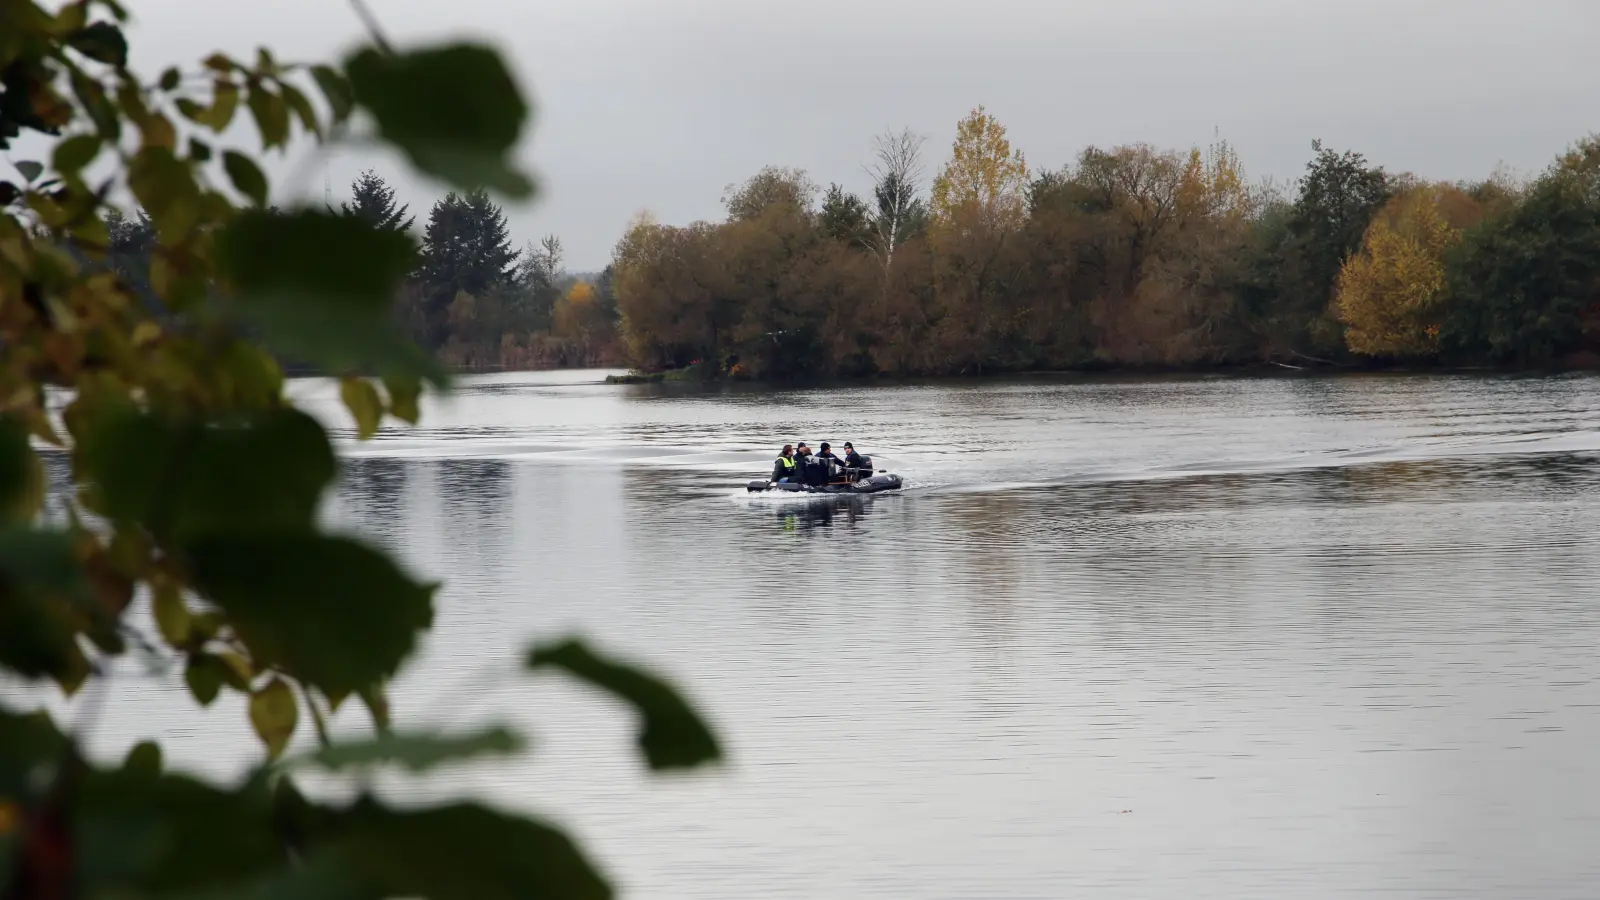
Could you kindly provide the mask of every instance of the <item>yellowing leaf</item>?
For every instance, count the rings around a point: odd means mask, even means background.
[[[136,347],[143,347],[153,343],[160,339],[161,329],[157,323],[148,320],[141,322],[134,327],[131,337],[132,344]]]
[[[212,104],[205,112],[201,122],[219,133],[225,130],[231,122],[237,108],[240,91],[235,83],[224,80],[219,80],[214,83]]]
[[[256,675],[254,668],[246,658],[238,653],[230,651],[226,651],[218,654],[218,658],[223,662],[228,672],[225,678],[226,683],[238,690],[247,690],[250,683]]]
[[[169,582],[162,582],[154,588],[152,602],[153,615],[160,633],[169,644],[176,647],[186,646],[191,635],[191,615],[182,598],[181,593],[177,586]]]
[[[142,144],[146,146],[157,146],[169,149],[173,149],[176,145],[176,131],[170,120],[158,113],[153,113],[141,122]]]
[[[249,86],[247,97],[247,105],[259,131],[264,149],[284,146],[289,135],[289,109],[282,96],[273,93],[263,85],[257,83]]]
[[[296,701],[290,688],[283,680],[275,678],[250,698],[249,711],[251,724],[267,749],[269,758],[277,758],[287,746],[297,725],[298,713]]]
[[[373,384],[368,380],[357,377],[344,377],[341,382],[341,398],[354,417],[357,424],[359,440],[367,440],[375,434],[380,424],[383,409],[381,401]]]
[[[386,375],[383,380],[384,386],[389,396],[389,412],[397,418],[411,424],[416,424],[420,417],[419,401],[421,390],[421,381],[414,377],[405,377],[394,375]]]

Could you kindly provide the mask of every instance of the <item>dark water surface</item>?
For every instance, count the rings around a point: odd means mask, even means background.
[[[528,758],[451,772],[447,788],[542,813],[573,828],[632,898],[1314,898],[1380,894],[1408,898],[1578,898],[1600,892],[1600,379],[1397,377],[1103,381],[1038,379],[797,390],[598,385],[598,373],[553,373],[472,380],[414,430],[391,430],[348,452],[346,478],[328,517],[394,548],[416,571],[446,581],[436,631],[395,698],[399,716],[435,724],[509,720],[535,735]],[[731,756],[721,771],[664,779],[647,777],[631,752],[631,718],[599,696],[561,682],[517,675],[518,651],[532,639],[576,631],[673,674],[718,724]],[[197,765],[236,771],[256,752],[234,698],[195,719],[178,679],[128,679],[100,738],[109,753],[155,730]],[[903,494],[841,500],[746,497],[742,483],[765,472],[781,442],[853,440],[909,481]],[[304,381],[295,392],[349,436],[329,385]]]

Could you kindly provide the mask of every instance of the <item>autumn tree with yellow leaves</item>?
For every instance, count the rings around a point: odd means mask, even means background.
[[[936,230],[947,233],[978,229],[997,230],[1019,227],[1026,217],[1026,192],[1029,174],[1024,155],[1012,146],[1004,126],[980,104],[958,124],[951,158],[934,180],[932,192],[932,211]]]
[[[1446,253],[1459,241],[1462,228],[1478,218],[1477,205],[1459,190],[1447,185],[1432,184],[1415,187],[1392,199],[1371,223],[1360,251],[1346,262],[1339,275],[1335,306],[1339,321],[1346,326],[1346,343],[1352,351],[1362,355],[1395,358],[1427,358],[1438,352],[1440,328],[1446,313],[1447,290]]]

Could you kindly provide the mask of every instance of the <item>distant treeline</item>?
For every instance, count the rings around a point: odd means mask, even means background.
[[[1354,152],[1335,152],[1314,141],[1305,173],[1289,191],[1249,179],[1226,141],[1182,151],[1136,145],[1086,149],[1061,170],[1033,171],[996,119],[980,107],[959,123],[949,159],[927,180],[921,138],[905,130],[875,139],[870,196],[817,185],[804,171],[769,167],[725,192],[726,220],[669,227],[642,215],[627,229],[605,271],[579,279],[565,273],[558,238],[515,249],[502,210],[479,192],[438,199],[421,228],[380,177],[367,171],[338,211],[385,229],[417,232],[421,251],[395,306],[400,324],[450,366],[509,369],[630,364],[645,372],[694,369],[707,376],[786,378],[816,375],[943,374],[1121,367],[1193,368],[1261,364],[1302,367],[1385,364],[1536,367],[1600,365],[1600,137],[1585,138],[1531,180],[1496,174],[1477,182],[1448,184],[1385,171]],[[131,281],[146,286],[152,232],[147,219],[112,216],[112,263]]]
[[[513,247],[503,211],[483,193],[449,194],[435,203],[419,233],[420,249],[413,271],[395,301],[398,324],[448,366],[470,369],[533,369],[619,365],[624,362],[617,324],[618,316],[609,270],[581,280],[564,272],[561,242],[552,235],[519,251]],[[153,226],[143,214],[131,218],[113,213],[109,222],[112,266],[148,296],[149,255],[154,243]],[[352,184],[352,200],[335,212],[366,219],[379,229],[417,233],[415,219],[379,175],[368,171]]]
[[[1248,179],[1227,142],[1180,152],[1140,145],[1086,149],[1064,169],[1033,172],[998,122],[980,107],[959,124],[951,154],[923,195],[922,139],[903,131],[876,140],[872,195],[860,198],[835,184],[823,190],[802,171],[769,167],[726,193],[727,221],[670,227],[641,216],[614,251],[611,282],[629,360],[644,371],[700,365],[706,372],[781,378],[817,374],[929,374],[1110,367],[1201,367],[1270,363],[1300,367],[1381,363],[1520,366],[1587,365],[1600,358],[1600,139],[1586,139],[1528,182],[1498,174],[1475,183],[1446,184],[1387,172],[1353,152],[1336,152],[1319,144],[1291,195]]]

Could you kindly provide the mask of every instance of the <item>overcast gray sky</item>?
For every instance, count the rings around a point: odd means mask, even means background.
[[[600,268],[630,216],[645,207],[669,224],[721,216],[721,188],[769,164],[803,167],[819,182],[840,181],[859,191],[872,134],[904,125],[927,135],[931,165],[946,157],[956,121],[977,103],[989,106],[1034,167],[1059,167],[1089,143],[1205,144],[1216,128],[1236,145],[1251,177],[1297,178],[1316,136],[1394,169],[1450,179],[1484,176],[1500,161],[1524,172],[1541,168],[1570,141],[1600,127],[1600,79],[1594,48],[1600,35],[1600,0],[896,0],[449,0],[369,0],[398,44],[464,35],[493,40],[511,57],[538,109],[522,155],[544,184],[536,202],[507,208],[518,244],[552,231],[564,240],[571,269]],[[135,63],[148,72],[219,49],[244,55],[264,43],[284,58],[330,58],[360,37],[359,23],[344,0],[133,0]],[[361,167],[377,167],[421,218],[442,187],[411,177],[396,159],[364,152],[336,155],[326,167],[338,199]],[[303,189],[321,195],[324,169],[317,166]]]

